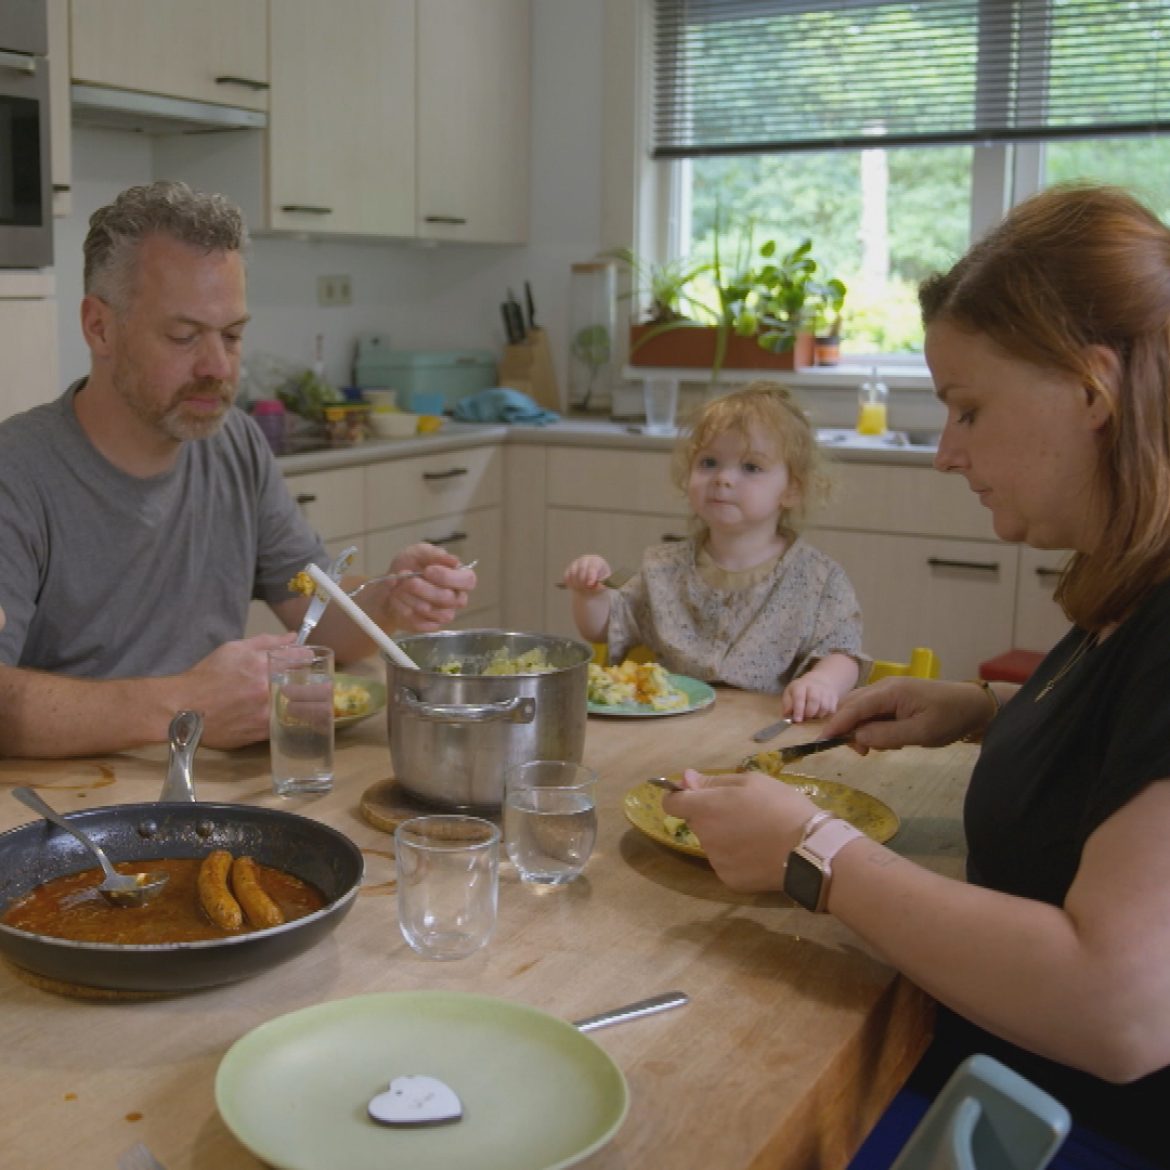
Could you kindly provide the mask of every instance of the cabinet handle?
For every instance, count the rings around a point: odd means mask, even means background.
[[[290,204],[281,206],[281,210],[285,212],[321,215],[333,214],[332,207],[309,205]]]
[[[422,472],[423,481],[443,480],[457,477],[468,474],[468,468],[453,468],[446,471],[440,472]]]
[[[305,505],[316,502],[317,498],[315,494],[304,493],[296,495],[295,502],[299,505]]]
[[[465,217],[438,215],[429,215],[424,217],[424,222],[429,223],[457,225],[464,225],[468,222]]]
[[[675,543],[682,542],[688,539],[687,536],[671,533],[664,533],[661,537],[661,541],[669,543]]]
[[[37,66],[37,58],[27,54],[5,51],[0,51],[0,68],[31,74],[35,74]]]
[[[258,91],[268,90],[270,87],[269,83],[253,79],[228,75],[221,75],[214,78],[216,84],[227,85],[238,85]]]
[[[468,533],[460,531],[456,531],[445,536],[433,538],[424,537],[425,542],[439,546],[444,546],[460,542],[468,539]]]
[[[1062,576],[1063,570],[1050,568],[1041,566],[1035,569],[1036,575],[1042,579],[1053,578],[1058,578]]]
[[[931,557],[926,560],[930,567],[964,569],[993,573],[998,572],[1000,567],[998,562],[975,562]]]

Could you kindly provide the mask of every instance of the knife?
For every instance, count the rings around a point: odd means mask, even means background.
[[[781,748],[776,750],[782,764],[788,764],[809,755],[851,743],[854,738],[852,734],[846,734],[825,739],[817,740]]]
[[[530,283],[526,280],[524,283],[525,294],[527,309],[527,327],[531,331],[536,329],[534,300]]]
[[[790,720],[785,718],[766,726],[751,736],[754,742],[766,742],[790,726]]]
[[[511,322],[511,331],[509,335],[513,344],[520,344],[526,339],[526,332],[523,311],[510,287],[507,291],[506,312]]]

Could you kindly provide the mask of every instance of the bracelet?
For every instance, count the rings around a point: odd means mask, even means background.
[[[968,682],[981,688],[990,700],[992,707],[992,713],[987,725],[978,731],[969,734],[963,737],[963,742],[974,743],[980,742],[984,731],[1000,712],[1002,706],[1001,701],[988,680],[982,679],[972,679]]]

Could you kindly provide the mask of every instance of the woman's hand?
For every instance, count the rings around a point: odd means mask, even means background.
[[[904,677],[884,679],[853,691],[841,700],[838,710],[826,723],[821,734],[827,737],[854,732],[854,748],[863,754],[872,749],[886,750],[911,745],[934,747],[942,746],[983,730],[994,714],[992,705],[979,686],[965,682],[950,682]]]
[[[759,772],[707,776],[689,769],[683,773],[684,791],[667,794],[662,801],[666,813],[686,819],[719,877],[731,888],[746,892],[782,889],[787,854],[798,844],[803,825],[818,810],[811,800],[792,786]]]
[[[611,567],[603,557],[595,554],[585,554],[573,560],[564,570],[563,583],[568,589],[581,592],[596,592],[604,587],[604,582],[612,573]]]

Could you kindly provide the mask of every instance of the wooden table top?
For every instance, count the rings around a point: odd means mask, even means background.
[[[498,928],[489,947],[460,962],[430,963],[410,951],[397,929],[391,837],[362,820],[362,793],[392,773],[382,716],[338,733],[335,789],[327,796],[281,800],[270,793],[267,745],[230,753],[199,749],[194,770],[199,798],[282,808],[319,819],[348,834],[366,854],[366,881],[355,907],[334,932],[306,953],[253,978],[219,989],[143,1002],[90,1002],[41,991],[0,961],[0,1061],[4,1090],[0,1143],[6,1164],[49,1169],[115,1166],[118,1154],[140,1139],[172,1170],[236,1170],[260,1165],[221,1122],[212,1097],[217,1065],[233,1042],[263,1021],[320,1002],[366,993],[427,989],[476,992],[536,1007],[570,1020],[673,988],[690,993],[690,1006],[593,1034],[627,1075],[631,1094],[630,1114],[613,1142],[582,1164],[592,1170],[799,1168],[842,1168],[903,1081],[930,1037],[930,1002],[831,917],[809,915],[778,895],[738,895],[722,885],[704,861],[670,850],[631,827],[621,811],[624,794],[645,777],[682,768],[728,769],[756,748],[749,735],[776,717],[777,698],[721,688],[712,708],[665,719],[589,719],[584,760],[599,770],[599,839],[583,878],[553,891],[525,888],[509,863],[502,863]],[[945,874],[962,874],[961,801],[976,749],[962,744],[939,750],[910,749],[861,759],[845,748],[808,758],[800,771],[850,784],[886,801],[902,818],[892,848]],[[89,760],[0,762],[0,787],[33,784],[63,811],[158,798],[166,770],[165,747]],[[0,799],[0,830],[26,823],[31,815],[13,799]],[[786,732],[769,747],[809,738],[812,726]]]

